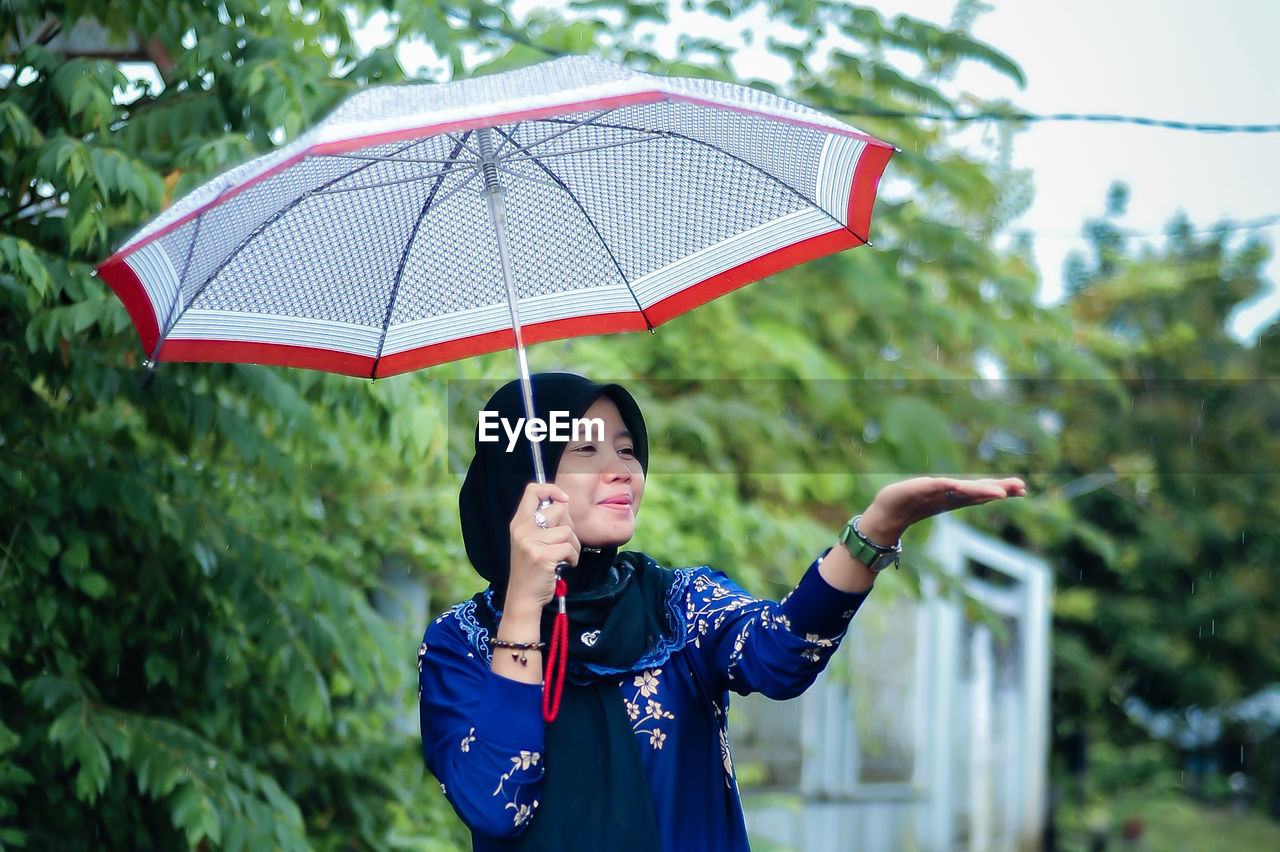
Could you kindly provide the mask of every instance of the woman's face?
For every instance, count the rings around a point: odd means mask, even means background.
[[[582,420],[600,419],[604,425],[602,441],[598,430],[591,430],[590,440],[573,440],[567,444],[556,471],[555,484],[569,495],[568,511],[576,535],[583,546],[606,547],[620,545],[631,539],[635,532],[636,515],[644,490],[644,473],[634,451],[634,441],[626,427],[616,404],[605,395],[595,401],[582,416]]]

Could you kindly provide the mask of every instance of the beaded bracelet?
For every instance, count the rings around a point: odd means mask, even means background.
[[[516,643],[494,638],[490,644],[495,648],[505,648],[512,651],[512,661],[518,661],[523,667],[528,665],[527,651],[534,650],[540,651],[546,649],[546,643],[542,642]]]

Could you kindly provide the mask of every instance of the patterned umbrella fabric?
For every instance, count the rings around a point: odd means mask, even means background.
[[[648,329],[733,289],[808,259],[865,243],[877,184],[894,148],[822,113],[768,93],[724,82],[651,76],[581,55],[495,75],[447,83],[373,87],[354,95],[296,141],[214,178],[176,203],[134,236],[98,269],[130,312],[151,361],[228,361],[300,366],[366,377],[381,377],[512,345],[513,331],[527,343],[584,334]]]

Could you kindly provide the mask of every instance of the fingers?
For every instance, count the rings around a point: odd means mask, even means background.
[[[534,513],[541,504],[548,501],[553,504],[567,504],[569,497],[563,490],[551,483],[541,483],[531,482],[526,487],[513,517],[518,518],[522,516],[532,518]]]
[[[582,546],[574,531],[568,508],[568,495],[553,484],[530,483],[526,488],[510,522],[511,554],[513,575],[528,573],[532,575],[553,574],[555,566],[562,561],[576,566]]]
[[[1019,478],[1013,477],[995,479],[991,478],[975,480],[954,480],[948,489],[962,493],[967,493],[975,497],[982,497],[988,500],[1000,499],[1008,497],[1025,496],[1026,492],[1025,483]]]
[[[527,539],[529,546],[526,551],[540,560],[548,560],[553,566],[563,561],[575,566],[581,551],[581,543],[569,525],[558,525],[538,532]]]
[[[935,507],[941,512],[983,504],[1006,498],[1026,496],[1026,485],[1020,478],[1010,478],[969,480],[941,479],[935,482],[933,500]]]

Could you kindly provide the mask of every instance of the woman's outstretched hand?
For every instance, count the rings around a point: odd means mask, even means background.
[[[1026,484],[1019,478],[984,479],[972,480],[943,477],[922,476],[896,482],[881,489],[863,515],[858,527],[869,539],[878,544],[893,545],[913,523],[947,512],[1011,497],[1026,496]]]
[[[943,477],[922,476],[896,482],[880,490],[859,521],[857,529],[873,543],[888,547],[896,543],[908,527],[921,520],[947,512],[1011,497],[1026,496],[1026,483],[1017,478],[982,479],[972,480]],[[835,546],[821,562],[818,570],[830,585],[845,592],[864,592],[872,586],[875,576],[861,561],[854,559],[844,546]]]

